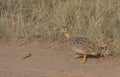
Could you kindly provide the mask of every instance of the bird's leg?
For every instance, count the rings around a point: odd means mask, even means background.
[[[85,54],[84,53],[82,61],[80,61],[81,64],[85,62],[86,60],[87,55]]]

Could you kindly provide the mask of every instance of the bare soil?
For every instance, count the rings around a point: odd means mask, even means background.
[[[13,40],[9,41],[1,40],[0,43],[0,77],[120,77],[120,61],[119,57],[112,57],[104,58],[102,57],[98,58],[89,56],[87,60],[84,64],[80,64],[80,62],[81,58],[77,59],[75,57],[75,53],[68,48],[64,42],[44,43],[35,41],[33,42],[28,42],[20,40],[12,41]],[[27,55],[28,57],[24,59]],[[31,56],[28,55],[31,54]]]

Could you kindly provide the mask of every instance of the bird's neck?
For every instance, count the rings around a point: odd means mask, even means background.
[[[68,40],[70,37],[70,33],[69,32],[65,32],[65,36]]]

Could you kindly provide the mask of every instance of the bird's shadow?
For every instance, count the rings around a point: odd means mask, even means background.
[[[100,55],[100,54],[96,55],[87,55],[87,58],[96,58],[105,57]],[[82,58],[82,56],[79,57]]]

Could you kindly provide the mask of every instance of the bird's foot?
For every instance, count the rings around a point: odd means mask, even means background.
[[[76,59],[80,58],[81,55],[76,55],[75,57]]]

